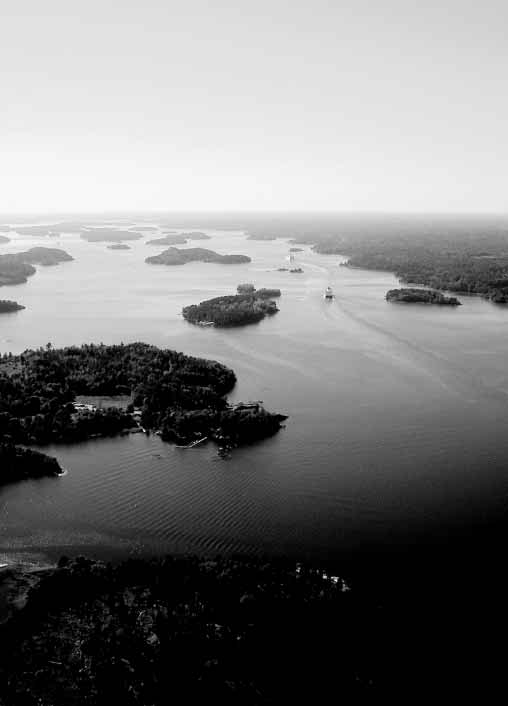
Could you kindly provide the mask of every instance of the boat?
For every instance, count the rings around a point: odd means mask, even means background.
[[[330,286],[328,286],[325,291],[324,298],[329,300],[334,298],[333,292]]]

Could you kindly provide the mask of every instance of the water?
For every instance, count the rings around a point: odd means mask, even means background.
[[[386,551],[416,543],[452,537],[487,522],[503,521],[507,511],[508,309],[475,297],[463,297],[459,308],[388,305],[384,293],[398,284],[392,274],[339,268],[340,257],[314,255],[307,246],[295,258],[305,271],[302,275],[273,271],[285,263],[289,245],[283,241],[249,242],[240,231],[209,231],[213,240],[191,244],[253,257],[251,264],[230,266],[194,263],[179,267],[146,266],[143,257],[161,251],[143,241],[133,241],[130,251],[110,251],[105,244],[84,243],[75,235],[43,239],[21,237],[1,248],[7,253],[37,245],[65,248],[76,261],[38,270],[26,285],[1,288],[0,297],[23,302],[27,310],[0,317],[0,350],[17,352],[51,342],[55,346],[94,342],[114,343],[140,340],[221,361],[235,369],[239,380],[232,399],[262,399],[269,409],[289,414],[286,429],[267,441],[234,452],[230,460],[219,460],[212,445],[184,451],[143,435],[48,448],[69,472],[64,478],[24,482],[0,489],[0,563],[15,556],[53,557],[63,553],[227,552],[282,553],[321,558]],[[187,324],[179,315],[184,305],[234,291],[240,281],[281,288],[280,313],[253,326],[229,330],[204,329]],[[326,285],[331,284],[337,297],[330,302],[322,298]]]

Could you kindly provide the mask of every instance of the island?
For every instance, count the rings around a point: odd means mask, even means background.
[[[289,250],[289,252],[302,252],[305,251],[301,248],[295,247],[291,247]]]
[[[96,243],[99,242],[113,242],[132,241],[141,239],[143,237],[141,233],[129,230],[121,230],[114,228],[99,227],[97,228],[90,228],[82,231],[80,237],[88,242]]]
[[[0,286],[26,283],[29,277],[37,273],[34,264],[46,266],[59,264],[61,262],[72,261],[73,259],[69,254],[62,250],[54,248],[34,247],[27,251],[13,254],[4,254],[0,255]]]
[[[14,301],[8,300],[0,300],[0,313],[7,313],[22,310],[26,308]]]
[[[131,249],[129,245],[122,243],[114,243],[112,244],[107,246],[107,249],[114,250],[129,250]]]
[[[439,305],[456,306],[462,304],[457,298],[446,296],[439,292],[434,290],[430,290],[415,288],[390,289],[386,295],[386,300],[390,302],[413,303],[422,303]]]
[[[5,484],[27,479],[31,478],[52,477],[61,475],[63,471],[56,458],[34,450],[20,447],[8,442],[0,442],[0,486]]]
[[[297,268],[293,268],[288,271],[291,273],[302,273],[305,271],[301,268],[299,267]]]
[[[158,255],[149,257],[145,259],[145,263],[157,265],[159,264],[168,266],[183,265],[190,262],[198,262],[228,264],[242,264],[251,262],[251,258],[244,255],[222,255],[210,250],[202,248],[197,248],[179,249],[174,247],[170,247]]]
[[[236,384],[236,376],[232,370],[217,362],[193,357],[168,349],[161,349],[141,342],[127,345],[86,345],[53,350],[51,345],[16,356],[4,355],[0,360],[0,441],[25,446],[64,442],[69,443],[97,437],[114,436],[130,430],[142,429],[157,432],[163,440],[183,444],[209,439],[217,442],[220,448],[230,448],[264,438],[279,431],[286,416],[267,412],[261,405],[230,405],[224,397]],[[100,408],[76,402],[76,398],[83,395],[107,396],[128,395],[131,403],[126,408],[110,407]]]
[[[33,265],[52,266],[65,262],[73,261],[75,259],[65,251],[58,248],[34,247],[28,250],[11,256],[18,259],[20,262]]]
[[[188,240],[180,234],[167,234],[162,237],[150,240],[145,243],[148,245],[152,245],[161,246],[170,245],[185,244]]]
[[[10,242],[10,238],[9,238],[5,236],[0,236],[0,244],[5,244],[9,242]]]
[[[272,315],[280,311],[271,297],[280,295],[280,290],[255,290],[248,293],[218,297],[203,301],[198,305],[191,305],[183,308],[182,313],[183,317],[191,323],[203,326],[230,327],[256,323],[268,315]],[[248,285],[239,285],[240,290]]]

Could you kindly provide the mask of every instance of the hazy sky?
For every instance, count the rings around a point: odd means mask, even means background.
[[[508,119],[508,4],[504,1],[392,1],[256,0],[229,2],[193,0],[20,0],[0,3],[0,212],[124,209],[207,210],[256,210],[507,211]]]

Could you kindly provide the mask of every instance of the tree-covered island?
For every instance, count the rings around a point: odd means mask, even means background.
[[[40,265],[45,266],[56,265],[62,262],[72,261],[74,258],[63,250],[55,248],[35,247],[26,251],[18,253],[8,253],[0,255],[0,286],[26,283],[29,277],[36,273],[35,265]]]
[[[203,248],[195,248],[179,249],[174,247],[170,247],[158,255],[152,256],[145,259],[145,262],[149,264],[158,264],[171,266],[176,265],[183,265],[190,262],[198,262],[227,264],[242,264],[251,262],[251,258],[244,255],[222,255],[210,250]]]
[[[0,313],[8,313],[25,309],[24,305],[21,305],[14,301],[8,300],[0,300]]]
[[[0,443],[28,445],[79,441],[97,437],[113,436],[141,425],[147,431],[157,431],[163,440],[186,444],[206,438],[217,441],[220,446],[232,447],[266,437],[278,431],[285,416],[269,413],[259,405],[229,405],[224,396],[235,386],[236,376],[232,370],[217,362],[188,356],[178,352],[141,343],[125,345],[88,345],[58,349],[47,348],[27,351],[20,355],[5,354],[0,360]],[[77,395],[129,395],[132,403],[126,410],[113,407],[102,409],[83,409],[75,403]]]
[[[183,317],[191,323],[199,325],[213,325],[217,327],[226,327],[239,326],[258,322],[268,315],[276,314],[279,310],[273,298],[281,295],[280,289],[262,289],[256,290],[253,284],[240,284],[238,288],[238,294],[217,297],[204,301],[197,305],[191,305],[183,308],[182,313]]]
[[[124,243],[114,243],[107,246],[107,249],[114,250],[130,250],[131,248],[130,246]]]
[[[402,288],[389,290],[386,295],[386,300],[390,302],[413,303],[421,303],[451,306],[458,306],[462,303],[456,298],[443,295],[442,293],[434,290],[429,290],[417,288]]]
[[[98,227],[96,228],[88,228],[82,231],[80,235],[81,239],[94,243],[103,242],[114,242],[133,241],[141,239],[142,237],[141,233],[128,230],[122,230],[114,228]]]

